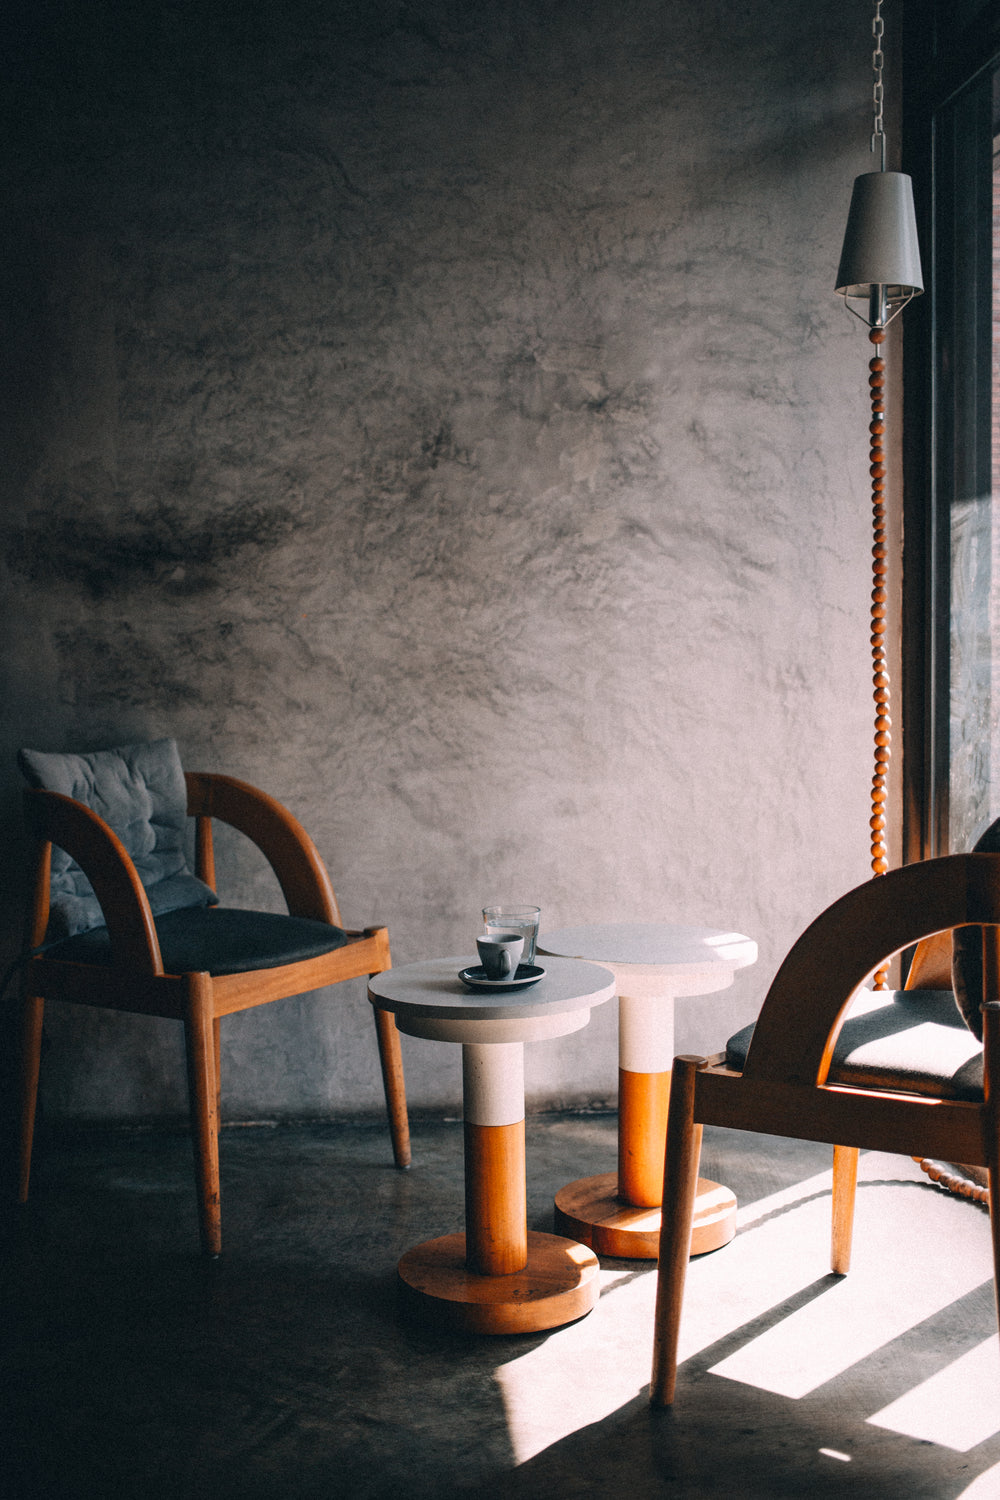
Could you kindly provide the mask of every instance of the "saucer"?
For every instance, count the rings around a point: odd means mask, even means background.
[[[520,964],[512,978],[500,980],[489,980],[482,964],[461,969],[458,976],[469,989],[481,993],[501,991],[512,992],[526,988],[538,982],[546,972],[542,966]]]

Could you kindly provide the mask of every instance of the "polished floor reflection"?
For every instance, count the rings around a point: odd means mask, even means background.
[[[646,1402],[655,1275],[648,1262],[604,1260],[599,1307],[580,1322],[545,1335],[475,1339],[402,1323],[396,1306],[394,1262],[414,1242],[462,1227],[462,1127],[458,1121],[415,1121],[413,1170],[396,1173],[381,1128],[332,1124],[230,1128],[222,1135],[225,1257],[214,1265],[199,1261],[187,1138],[182,1133],[90,1132],[42,1137],[32,1206],[11,1220],[3,1282],[3,1492],[13,1497],[215,1497],[219,1500],[297,1500],[301,1497],[596,1496],[852,1496],[982,1500],[1000,1495],[1000,1377],[986,1212],[942,1193],[906,1157],[863,1156],[854,1267],[843,1281],[828,1275],[829,1167],[826,1147],[707,1130],[703,1171],[737,1191],[741,1223],[733,1244],[691,1263],[677,1405],[670,1413],[651,1413]],[[528,1119],[529,1225],[550,1229],[552,1193],[567,1180],[615,1166],[615,1118],[566,1115]]]

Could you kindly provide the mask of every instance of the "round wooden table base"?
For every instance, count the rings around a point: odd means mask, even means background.
[[[555,1235],[528,1231],[528,1263],[522,1271],[502,1276],[482,1275],[467,1268],[465,1234],[454,1234],[427,1241],[406,1252],[397,1267],[404,1308],[413,1313],[431,1314],[438,1325],[476,1334],[518,1334],[558,1327],[584,1316],[596,1305],[599,1289],[597,1256],[585,1246]]]
[[[575,1181],[560,1190],[555,1197],[555,1229],[589,1246],[598,1254],[624,1258],[656,1259],[658,1255],[661,1214],[660,1207],[635,1207],[618,1198],[618,1176],[613,1172]],[[717,1249],[729,1242],[735,1235],[737,1200],[728,1187],[699,1177],[694,1215],[691,1254],[698,1255]]]

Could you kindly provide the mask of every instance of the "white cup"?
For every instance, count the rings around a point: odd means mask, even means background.
[[[501,932],[482,935],[476,939],[481,962],[487,978],[492,981],[512,980],[516,974],[524,946],[524,939],[521,934],[512,932]]]

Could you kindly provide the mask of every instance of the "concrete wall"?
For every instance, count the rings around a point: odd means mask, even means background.
[[[329,864],[348,922],[388,922],[396,962],[471,950],[483,901],[536,901],[546,923],[661,919],[733,927],[759,939],[762,959],[727,994],[680,1004],[679,1047],[714,1047],[754,1014],[778,960],[806,921],[867,871],[869,505],[865,440],[868,344],[831,291],[852,177],[867,168],[869,8],[863,0],[633,0],[611,7],[588,0],[150,3],[98,0],[10,13],[8,111],[14,143],[4,182],[4,715],[0,799],[8,850],[6,944],[15,947],[20,840],[16,747],[91,748],[172,733],[189,768],[222,769],[265,786],[303,818]],[[233,1018],[225,1025],[225,1110],[234,1117],[365,1112],[378,1107],[380,1085],[363,983]],[[51,1009],[44,1089],[50,1115],[147,1117],[182,1109],[181,1046],[170,1025]],[[580,1034],[530,1049],[527,1086],[533,1104],[615,1098],[614,1006]],[[454,1110],[460,1099],[459,1049],[403,1039],[413,1106]],[[276,903],[268,872],[227,842],[223,873],[243,905]]]

